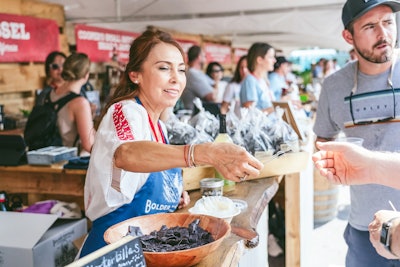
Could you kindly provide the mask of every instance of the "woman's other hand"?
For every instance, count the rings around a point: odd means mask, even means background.
[[[184,208],[188,206],[190,202],[190,197],[187,191],[183,191],[182,193],[178,207],[178,209],[180,209]]]

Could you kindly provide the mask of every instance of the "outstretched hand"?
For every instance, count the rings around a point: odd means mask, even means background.
[[[313,154],[312,159],[314,162],[316,167],[320,172],[321,175],[327,178],[331,182],[335,184],[342,184],[346,185],[359,184],[365,184],[371,182],[370,170],[373,166],[369,160],[373,157],[369,157],[370,151],[354,144],[342,142],[317,142],[317,147],[321,150]]]

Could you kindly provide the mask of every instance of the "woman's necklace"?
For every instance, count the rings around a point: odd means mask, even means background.
[[[156,140],[156,142],[159,142],[158,135],[157,135],[155,127],[147,111],[149,123],[151,128],[152,132],[153,135]],[[166,140],[159,121],[158,121],[157,125],[158,125],[159,132],[161,136],[162,140],[163,143],[166,144]],[[142,103],[138,97],[135,97],[135,98],[137,102],[138,103],[144,107],[143,103]]]
[[[153,135],[155,138],[158,143],[159,141],[159,140],[156,133],[154,125],[149,115],[148,114],[148,119],[150,124]],[[161,127],[160,122],[158,122],[158,127],[160,134],[162,138],[162,142],[165,144],[166,142],[164,134]]]

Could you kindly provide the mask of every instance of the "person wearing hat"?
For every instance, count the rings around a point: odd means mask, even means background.
[[[341,131],[347,136],[364,138],[363,146],[368,149],[378,151],[393,151],[400,150],[400,139],[394,138],[400,130],[400,124],[396,119],[396,114],[400,114],[400,109],[397,104],[395,88],[400,88],[400,75],[394,75],[400,72],[400,66],[395,51],[397,32],[395,13],[400,10],[400,2],[392,0],[347,0],[342,11],[342,20],[344,27],[342,35],[345,41],[354,47],[358,60],[350,62],[341,69],[324,79],[318,105],[316,119],[313,129],[317,137],[317,141],[327,141],[335,139]],[[371,243],[369,237],[368,226],[377,211],[391,208],[388,201],[392,201],[395,207],[400,207],[400,190],[377,184],[350,185],[351,208],[347,226],[344,235],[348,248],[346,259],[346,267],[359,266],[400,266],[400,261],[386,259],[378,254]]]
[[[286,77],[290,69],[289,68],[289,61],[283,56],[278,56],[274,65],[274,70],[268,74],[268,76],[270,87],[274,95],[275,100],[277,101],[281,100],[282,95],[284,91],[287,92],[289,88],[289,86],[287,82],[286,81]]]

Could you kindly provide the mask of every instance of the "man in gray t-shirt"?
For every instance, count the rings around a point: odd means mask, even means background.
[[[181,99],[184,105],[185,109],[193,110],[194,105],[193,100],[197,97],[206,102],[214,102],[214,89],[212,85],[212,81],[202,70],[204,62],[204,56],[199,46],[195,45],[188,49],[188,62],[189,68],[187,74],[187,81],[185,89],[182,94]]]
[[[397,30],[394,12],[400,11],[400,2],[385,0],[347,0],[342,12],[342,20],[345,28],[342,35],[345,40],[354,47],[359,60],[348,63],[345,67],[325,79],[319,100],[314,130],[318,141],[332,140],[342,131],[348,136],[364,138],[363,146],[371,150],[392,151],[400,151],[400,140],[397,136],[400,131],[400,123],[393,118],[400,113],[400,108],[396,101],[400,95],[394,88],[400,88],[400,68],[400,62],[395,62],[397,57],[393,54],[397,36]],[[390,209],[389,200],[393,202],[396,207],[400,207],[400,191],[382,185],[368,184],[351,186],[350,190],[351,198],[351,206],[349,222],[344,235],[348,248],[346,259],[346,267],[364,266],[400,266],[400,262],[396,260],[388,260],[378,255],[369,240],[368,224],[373,220],[375,212],[382,209]],[[399,176],[392,179],[400,179]]]

